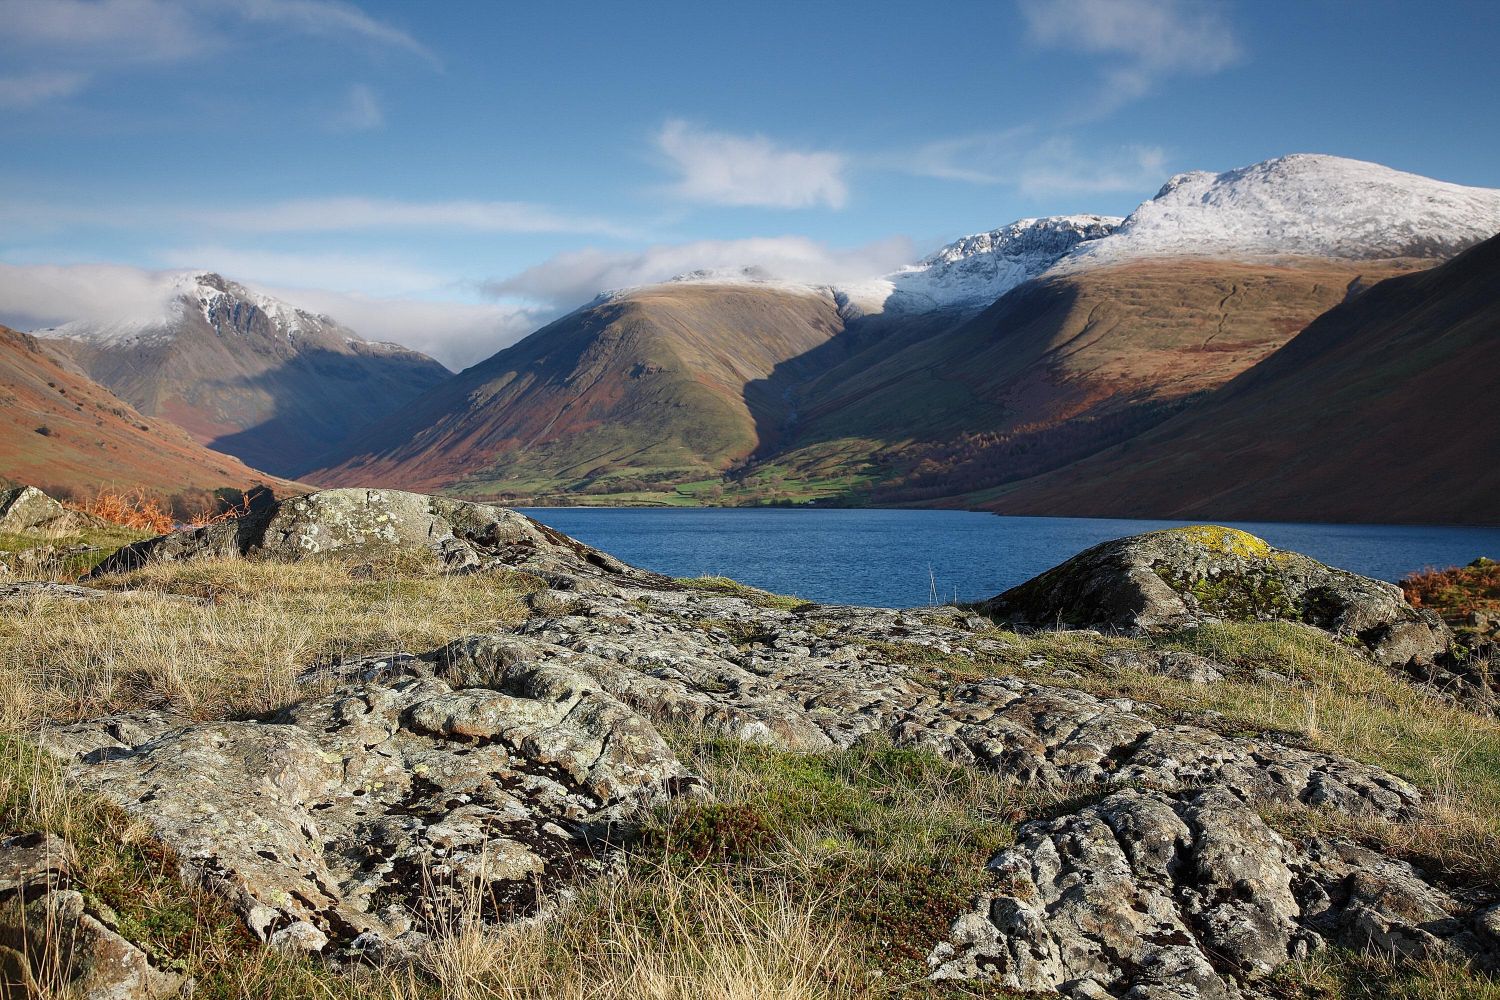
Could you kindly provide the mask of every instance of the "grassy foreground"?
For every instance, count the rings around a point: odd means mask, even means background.
[[[152,567],[103,584],[133,593],[118,600],[77,603],[39,596],[8,604],[0,621],[0,832],[57,831],[76,847],[83,891],[118,912],[123,929],[163,964],[195,975],[198,998],[524,999],[707,998],[1007,997],[982,985],[933,987],[923,981],[925,953],[985,884],[984,861],[1012,841],[1017,824],[1060,805],[1058,799],[916,752],[873,742],[846,751],[800,755],[671,731],[678,752],[718,793],[713,803],[683,802],[645,817],[620,877],[587,884],[550,921],[488,930],[461,911],[449,915],[454,932],[406,967],[339,971],[260,948],[216,899],[181,887],[172,858],[152,848],[140,829],[111,809],[79,795],[34,746],[38,726],[132,708],[168,707],[202,718],[259,714],[307,695],[295,678],[301,667],[342,655],[393,650],[426,651],[461,634],[516,624],[527,615],[525,577],[443,575],[428,560],[327,559],[288,565],[235,560]],[[1225,681],[1199,686],[1107,664],[1108,654],[1143,644],[1084,633],[995,634],[1007,652],[984,661],[945,656],[920,647],[887,647],[917,668],[957,677],[1011,673],[1150,703],[1159,715],[1342,753],[1386,767],[1422,787],[1433,804],[1416,824],[1374,824],[1298,808],[1267,815],[1284,832],[1336,831],[1469,882],[1500,882],[1500,723],[1446,703],[1380,670],[1320,633],[1290,625],[1219,625],[1166,636],[1158,644],[1201,653],[1236,668]],[[1284,969],[1273,989],[1287,1000],[1500,999],[1497,983],[1454,965],[1397,963],[1330,952]],[[711,579],[694,585],[790,610],[799,603]]]

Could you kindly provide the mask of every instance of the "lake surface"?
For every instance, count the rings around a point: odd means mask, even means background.
[[[1009,517],[963,511],[710,508],[535,508],[524,511],[542,522],[635,565],[676,577],[722,575],[771,591],[819,602],[901,607],[989,597],[1026,580],[1098,542],[1155,529],[1202,522],[1109,519]],[[1500,527],[1399,526],[1233,522],[1279,547],[1303,552],[1329,564],[1392,582],[1421,567],[1462,565],[1481,555],[1500,558]]]

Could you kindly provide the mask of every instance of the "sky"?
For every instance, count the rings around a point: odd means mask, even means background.
[[[366,337],[407,343],[456,368],[475,363],[602,290],[664,279],[690,269],[757,264],[791,278],[836,282],[882,274],[960,236],[1031,216],[1087,212],[1125,216],[1177,171],[1228,169],[1297,151],[1350,156],[1457,183],[1500,188],[1500,3],[1457,0],[996,0],[985,2],[532,3],[468,0],[0,0],[0,321],[23,329],[130,314],[158,291],[157,271],[211,269],[341,320]]]

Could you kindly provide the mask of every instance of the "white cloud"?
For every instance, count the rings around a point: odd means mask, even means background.
[[[426,353],[455,371],[466,368],[515,343],[556,316],[557,312],[504,303],[474,303],[374,296],[294,287],[266,286],[263,291],[308,310],[329,315],[367,339],[393,342]]]
[[[633,251],[607,251],[591,248],[562,254],[511,277],[487,282],[484,290],[495,296],[512,296],[561,308],[572,308],[586,302],[602,291],[658,282],[699,269],[756,267],[779,278],[816,284],[852,282],[884,274],[909,261],[915,256],[909,240],[892,239],[853,249],[838,249],[801,237],[772,237],[653,246]]]
[[[1039,45],[1062,48],[1115,58],[1116,62],[1106,68],[1094,113],[1099,116],[1152,92],[1162,80],[1175,75],[1207,75],[1229,67],[1243,56],[1222,5],[1210,0],[1020,0],[1030,39]]]
[[[56,99],[71,96],[82,90],[88,82],[88,77],[79,73],[38,72],[11,77],[0,77],[0,108],[28,108]]]
[[[260,280],[226,269],[228,276],[302,308],[329,315],[367,339],[396,342],[428,354],[455,370],[468,366],[515,342],[545,322],[554,313],[517,305],[428,300],[399,294],[380,296],[305,288],[293,271],[281,272],[287,283]],[[173,279],[181,270],[153,270],[109,264],[36,265],[0,264],[0,323],[27,331],[79,320],[102,322],[155,319],[167,315]]]
[[[205,224],[248,232],[271,233],[354,231],[377,229],[421,229],[502,233],[584,233],[602,235],[624,235],[624,231],[602,219],[569,216],[535,204],[504,201],[454,201],[420,202],[354,197],[299,199],[227,210],[182,209],[182,216]]]
[[[800,208],[822,205],[836,209],[844,206],[849,196],[845,175],[849,163],[843,154],[825,151],[799,151],[782,148],[764,136],[744,136],[699,129],[682,120],[668,121],[656,136],[657,146],[680,176],[671,189],[679,198],[716,205]]]
[[[145,319],[162,315],[172,273],[108,264],[39,265],[0,264],[0,323],[24,330],[57,325],[74,320],[105,322],[123,319]]]
[[[329,123],[334,130],[344,132],[368,131],[382,127],[385,123],[384,112],[373,90],[366,85],[357,84],[350,87],[345,97],[344,104],[330,119]]]
[[[330,233],[381,230],[423,230],[439,232],[582,234],[603,237],[630,237],[637,234],[631,229],[597,217],[571,215],[528,202],[462,200],[423,202],[350,196],[291,200],[229,207],[208,207],[190,204],[98,204],[50,203],[31,199],[0,201],[0,224],[10,229],[13,238],[17,232],[48,233],[75,228],[176,228],[198,231],[207,228],[257,234]]]
[[[110,63],[172,60],[190,55],[210,45],[213,35],[193,5],[162,0],[9,0],[5,7],[6,37],[10,44],[29,51],[39,49],[52,56],[69,54],[106,60]]]

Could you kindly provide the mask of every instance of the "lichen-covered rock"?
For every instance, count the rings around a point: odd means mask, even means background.
[[[661,585],[665,579],[627,565],[512,510],[496,506],[390,490],[344,488],[329,490],[268,502],[237,519],[173,533],[127,546],[101,564],[94,574],[119,573],[148,563],[210,557],[255,556],[292,559],[332,552],[395,550],[418,550],[435,554],[450,571],[462,571],[504,566],[531,572],[553,585],[572,589],[595,579],[627,581],[640,585]]]
[[[1211,620],[1300,621],[1361,645],[1381,665],[1396,666],[1432,661],[1450,648],[1450,632],[1435,615],[1411,607],[1397,586],[1327,566],[1303,554],[1277,549],[1244,531],[1216,526],[1197,526],[1152,532],[1103,543],[982,604],[980,609],[1000,619],[1037,627],[1068,626],[1128,631],[1178,628]]]
[[[86,1000],[154,1000],[177,995],[183,986],[182,976],[154,968],[145,952],[119,934],[113,916],[71,886],[72,855],[63,841],[50,835],[39,834],[0,840],[0,997],[38,997],[64,994]]]
[[[601,870],[605,860],[597,835],[649,801],[685,791],[693,781],[653,727],[586,677],[555,664],[517,670],[494,688],[455,688],[431,677],[401,677],[349,686],[291,707],[270,720],[197,723],[151,712],[50,729],[45,740],[72,760],[71,777],[145,822],[181,858],[185,874],[229,899],[254,933],[275,946],[318,952],[329,940],[371,947],[404,946],[473,911],[498,920],[529,914],[575,875]]]
[[[0,491],[0,533],[19,534],[38,532],[52,532],[75,531],[92,523],[93,519],[79,512],[70,510],[42,491],[32,486],[24,486]]]
[[[1068,815],[1024,826],[1017,844],[991,861],[999,885],[956,921],[949,940],[938,945],[929,960],[936,978],[987,979],[1016,990],[1060,992],[1077,997],[1125,996],[1166,1000],[1238,1000],[1282,964],[1329,944],[1413,958],[1448,958],[1492,969],[1500,965],[1500,949],[1479,915],[1421,877],[1412,867],[1348,844],[1316,840],[1304,848],[1277,835],[1242,799],[1224,789],[1174,793],[1127,788]]]

